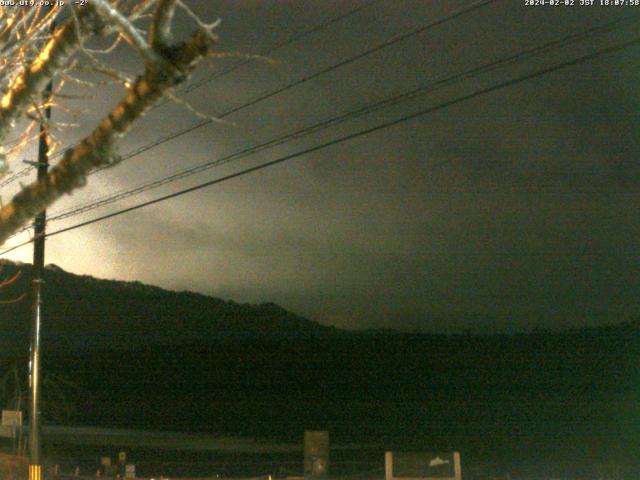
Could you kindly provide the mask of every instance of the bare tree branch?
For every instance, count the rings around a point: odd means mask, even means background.
[[[22,293],[22,294],[15,298],[8,300],[0,300],[0,304],[5,305],[10,304],[14,304],[19,302],[26,298],[26,293]]]
[[[121,32],[125,37],[143,57],[148,62],[153,63],[159,61],[158,56],[145,40],[135,26],[109,2],[105,0],[92,0],[91,4],[109,25],[111,25]]]
[[[13,276],[8,279],[0,281],[0,288],[3,288],[8,286],[14,283],[21,275],[21,271],[19,269]]]
[[[23,115],[33,102],[34,97],[40,94],[51,79],[67,62],[78,46],[79,41],[75,27],[70,22],[58,28],[40,52],[36,59],[15,78],[6,93],[0,101],[0,142],[4,139],[6,135],[14,126],[18,118]],[[95,22],[91,20],[91,16],[85,13],[83,24],[87,28],[96,27]]]
[[[171,23],[175,12],[176,0],[161,0],[157,3],[153,18],[149,32],[149,42],[154,50],[161,50],[164,46],[169,45],[171,38]]]
[[[92,170],[99,167],[111,166],[119,161],[114,148],[117,142],[143,114],[161,98],[167,90],[185,81],[199,60],[208,57],[214,39],[210,31],[200,29],[187,41],[178,45],[164,48],[161,53],[155,54],[157,60],[147,63],[145,71],[128,90],[126,95],[112,111],[96,128],[92,133],[76,146],[66,152],[62,160],[54,167],[44,179],[24,187],[10,202],[0,210],[0,244],[4,243],[12,234],[63,195],[85,185],[87,174]],[[71,33],[73,41],[77,41],[73,26],[64,30]],[[61,33],[57,32],[53,40],[60,37]],[[53,43],[51,48],[55,48],[57,43]]]
[[[7,287],[16,282],[21,275],[22,271],[18,270],[13,276],[5,280],[0,281],[0,289]],[[15,298],[8,300],[0,300],[0,304],[9,304],[18,303],[26,297],[26,293],[22,293],[21,295]]]

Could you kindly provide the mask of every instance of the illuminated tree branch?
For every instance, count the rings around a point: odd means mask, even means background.
[[[20,277],[21,273],[21,271],[17,271],[13,276],[8,279],[0,281],[0,289],[8,286],[12,284]]]
[[[16,282],[21,275],[22,272],[19,270],[11,277],[7,279],[0,281],[0,289],[4,288],[11,285]],[[7,300],[0,300],[0,304],[11,304],[19,302],[25,298],[26,298],[26,293],[22,293],[19,297],[13,299]]]
[[[176,4],[176,0],[160,0],[157,5],[154,15],[154,19],[149,30],[149,42],[154,50],[160,50],[171,42],[171,23],[175,10]]]
[[[2,101],[0,112],[0,140],[12,127],[12,122],[27,110],[36,94],[42,91],[53,74],[60,71],[75,50],[82,49],[82,32],[93,31],[100,25],[103,31],[117,31],[126,37],[145,58],[145,71],[132,84],[128,84],[125,96],[88,136],[66,152],[61,161],[53,167],[45,178],[24,187],[11,201],[0,209],[0,245],[41,211],[45,209],[63,195],[70,193],[86,183],[87,174],[94,169],[113,165],[119,162],[116,145],[138,119],[174,87],[184,82],[200,60],[209,56],[215,38],[211,32],[211,26],[199,29],[186,41],[172,45],[166,43],[170,36],[170,26],[175,2],[171,0],[159,0],[155,8],[149,40],[144,40],[126,16],[117,11],[115,5],[103,0],[89,0],[97,15],[77,14],[76,18],[57,30],[33,62],[16,79]]]
[[[71,21],[58,28],[40,51],[33,62],[14,78],[9,88],[0,101],[0,141],[4,140],[6,134],[15,127],[15,123],[28,109],[32,104],[36,96],[41,94],[45,87],[56,73],[58,73],[69,60],[78,47],[79,42],[78,33],[75,25]],[[87,32],[95,30],[99,24],[94,17],[85,11],[82,15],[82,25]]]

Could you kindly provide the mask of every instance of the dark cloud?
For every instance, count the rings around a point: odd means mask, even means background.
[[[638,48],[632,48],[473,99],[411,121],[218,186],[50,240],[49,260],[75,272],[146,281],[172,288],[196,290],[241,301],[274,301],[318,321],[347,328],[386,327],[444,331],[468,328],[481,331],[613,322],[638,313],[637,220],[639,174],[637,131],[640,97],[637,80]],[[347,110],[594,25],[634,13],[632,9],[524,7],[520,2],[500,2],[292,89],[218,123],[197,130],[91,179],[86,191],[64,201],[67,205],[116,191],[237,150]],[[218,113],[409,30],[466,2],[387,1],[269,55],[277,63],[255,62],[188,94],[191,103],[208,114]],[[403,104],[145,194],[148,199],[264,161],[454,98],[487,86],[631,38],[632,28],[582,42],[484,75]],[[191,2],[202,15],[222,17],[220,51],[257,54],[304,26],[326,20],[355,6],[355,2]],[[126,151],[199,121],[180,106],[169,105],[150,113],[122,149]],[[105,109],[113,97],[112,93],[97,100]],[[195,79],[205,78],[212,71],[201,69]],[[238,59],[215,59],[223,67]]]

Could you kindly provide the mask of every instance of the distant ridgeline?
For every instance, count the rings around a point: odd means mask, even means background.
[[[334,330],[296,315],[272,303],[256,305],[237,303],[190,292],[174,292],[136,282],[104,280],[71,274],[54,265],[48,265],[45,270],[43,341],[46,350],[62,351],[96,349],[128,349],[150,345],[179,344],[204,341],[221,336],[256,334],[308,335],[331,334]],[[22,351],[28,336],[29,299],[14,304],[2,305],[2,317],[0,351]],[[0,291],[0,300],[8,300],[30,292],[31,265],[3,261],[1,265],[0,278],[10,277],[19,269],[24,273],[15,284]],[[17,338],[21,343],[17,349]]]
[[[299,439],[305,429],[330,430],[332,441],[382,442],[389,449],[462,451],[463,465],[470,455],[488,459],[503,455],[515,458],[544,457],[545,461],[558,461],[571,454],[609,461],[640,458],[640,326],[637,322],[557,333],[541,332],[513,335],[449,335],[405,334],[389,331],[349,332],[325,327],[300,317],[273,304],[243,305],[189,292],[172,292],[134,282],[107,281],[69,274],[54,266],[46,271],[43,370],[81,386],[87,395],[77,395],[77,423],[111,426],[196,430]],[[28,300],[1,306],[0,348],[5,358],[16,355],[27,358]],[[9,276],[19,268],[25,270],[21,279],[1,294],[4,300],[29,290],[29,266],[5,263],[0,275]]]

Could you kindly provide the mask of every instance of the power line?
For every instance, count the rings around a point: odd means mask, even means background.
[[[449,107],[498,90],[589,61],[608,54],[624,50],[640,44],[640,37],[632,40],[619,44],[567,61],[487,87],[479,89],[469,94],[464,95],[378,125],[358,131],[294,153],[209,181],[160,197],[67,227],[48,233],[45,237],[50,237],[86,226],[183,195],[264,169],[290,160],[376,132]],[[0,252],[3,255],[23,246],[32,243],[34,239],[30,240]]]
[[[174,139],[238,112],[300,85],[306,83],[332,71],[347,65],[412,37],[423,33],[430,29],[448,22],[487,5],[498,0],[479,0],[468,6],[448,13],[429,23],[411,31],[393,38],[378,45],[318,71],[253,99],[218,115],[216,119],[208,119],[182,130],[159,138],[155,141],[139,148],[122,157],[122,160],[126,160]],[[15,174],[11,177],[0,183],[0,189],[31,171],[27,168]],[[56,158],[66,153],[72,146],[53,155],[52,158]],[[90,172],[92,174],[103,170],[108,167],[103,167]]]
[[[208,119],[180,131],[164,136],[151,143],[134,150],[125,156],[123,160],[129,159],[168,141],[172,140],[238,112],[300,85],[306,83],[330,72],[373,54],[407,39],[425,32],[430,29],[472,12],[498,0],[480,0],[465,8],[458,9],[412,31],[395,37],[372,48],[341,61],[265,94],[259,96],[243,104],[218,115],[216,119]],[[92,171],[93,174],[106,168],[105,167]]]
[[[384,0],[372,0],[350,10],[343,14],[333,18],[324,23],[318,24],[290,37],[266,50],[259,52],[258,56],[266,56],[279,49],[294,43],[309,35],[345,19],[354,14],[371,7]],[[198,82],[194,82],[186,86],[180,93],[182,95],[189,93],[194,90],[199,88],[215,79],[219,78],[232,72],[254,61],[253,57],[236,63],[225,69],[214,73],[210,76]],[[169,100],[165,100],[162,104],[166,104]]]
[[[629,17],[611,22],[582,31],[573,33],[556,40],[517,53],[497,60],[436,81],[428,82],[418,87],[346,113],[335,116],[298,130],[231,154],[175,173],[113,194],[109,194],[79,206],[69,208],[51,216],[48,221],[55,221],[71,217],[137,194],[168,184],[217,166],[249,156],[270,147],[281,145],[291,140],[298,139],[316,132],[392,105],[427,94],[455,83],[459,81],[469,79],[481,74],[489,72],[539,53],[545,53],[597,34],[608,32],[637,20],[640,15],[634,15]],[[30,227],[25,227],[20,233]]]
[[[258,53],[258,57],[264,57],[274,52],[279,49],[294,43],[316,32],[326,28],[347,18],[365,9],[372,7],[384,0],[370,0],[344,13],[296,33],[285,40],[273,46]],[[185,95],[201,87],[214,80],[222,77],[233,72],[242,67],[255,61],[255,58],[248,58],[235,63],[224,69],[218,71],[206,78],[188,85],[178,93],[181,95]],[[4,180],[0,181],[0,188],[9,185],[19,178],[26,176],[32,171],[34,167],[30,166],[22,169]],[[151,108],[153,110],[167,104],[170,100],[165,99]],[[52,156],[52,158],[58,157],[76,145],[73,145]],[[20,142],[20,138],[8,142],[4,145]]]

